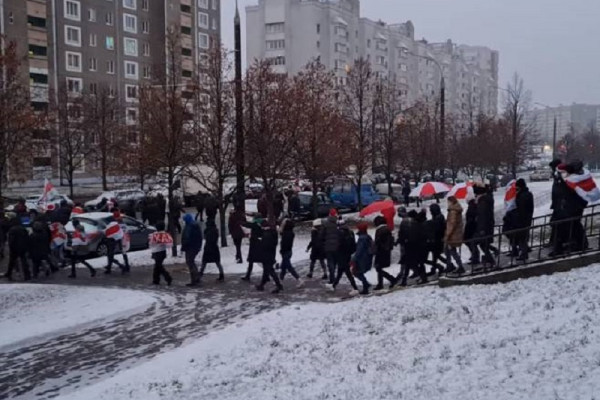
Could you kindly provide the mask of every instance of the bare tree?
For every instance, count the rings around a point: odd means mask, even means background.
[[[525,88],[523,80],[516,72],[511,81],[507,86],[505,100],[504,118],[511,123],[511,150],[510,171],[516,179],[517,167],[522,161],[523,154],[525,153],[528,136],[532,130],[531,120],[528,116],[530,109],[531,97],[531,93]]]
[[[371,154],[373,147],[372,139],[374,100],[375,81],[370,62],[363,57],[354,62],[353,67],[349,66],[345,84],[340,87],[340,103],[343,115],[349,126],[348,138],[353,160],[355,182],[357,186],[358,208],[362,208],[361,188],[364,176],[368,172],[371,165]]]
[[[42,126],[44,115],[37,115],[31,107],[29,87],[27,80],[28,74],[24,74],[23,63],[17,52],[17,45],[13,42],[5,43],[4,38],[0,36],[0,42],[3,47],[0,56],[0,185],[0,198],[2,194],[2,190],[5,182],[19,179],[18,172],[24,168],[31,160],[30,156],[33,143],[32,136],[34,131]]]
[[[273,73],[269,64],[263,61],[255,63],[248,71],[245,86],[245,121],[244,126],[250,173],[262,179],[268,202],[268,217],[271,224],[275,224],[275,218],[273,206],[274,195],[277,189],[277,180],[286,177],[294,168],[295,160],[293,156],[301,121],[302,105],[296,101],[298,97],[291,79],[285,75]]]

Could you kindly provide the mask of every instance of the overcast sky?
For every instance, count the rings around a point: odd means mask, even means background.
[[[534,100],[552,106],[560,104],[583,103],[600,103],[600,0],[361,0],[361,15],[373,19],[381,19],[388,23],[403,22],[411,19],[415,26],[415,39],[425,38],[431,42],[444,41],[449,38],[458,43],[487,46],[500,51],[500,85],[504,87],[515,71],[523,77],[526,85],[533,93]],[[226,48],[233,48],[233,21],[235,0],[222,0],[223,36]],[[239,0],[242,23],[245,19],[245,6],[257,4],[259,0]],[[244,24],[242,30],[243,36],[246,28]]]

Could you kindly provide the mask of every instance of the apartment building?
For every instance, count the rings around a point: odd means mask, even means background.
[[[411,21],[392,24],[360,17],[360,0],[258,0],[258,4],[246,7],[247,27],[247,61],[250,65],[256,59],[266,59],[270,61],[274,70],[281,73],[296,74],[310,60],[316,58],[335,72],[338,82],[343,84],[346,74],[346,66],[350,66],[357,58],[362,57],[371,61],[376,76],[393,78],[400,86],[399,99],[407,108],[419,100],[433,100],[439,98],[441,74],[445,77],[447,110],[465,120],[478,113],[496,115],[498,105],[498,76],[499,56],[498,52],[485,47],[458,45],[450,41],[443,43],[429,43],[425,40],[415,40],[415,27]]]
[[[562,106],[534,109],[531,116],[537,132],[541,141],[545,144],[549,145],[553,144],[554,122],[556,118],[556,135],[558,140],[569,134],[580,134],[593,129],[597,130],[600,126],[600,105],[578,104],[574,104],[567,106]]]
[[[93,94],[105,89],[123,105],[127,124],[134,125],[137,118],[138,87],[145,82],[159,83],[153,73],[164,68],[170,50],[176,51],[180,64],[181,81],[192,79],[211,45],[220,41],[220,0],[0,0],[1,22],[0,29],[7,39],[16,41],[19,49],[27,58],[32,103],[37,110],[44,110],[61,91],[67,91],[73,98],[84,92]],[[56,177],[58,157],[51,145],[44,153],[33,158],[32,175],[42,175],[47,177],[50,170]],[[84,165],[80,174],[94,173],[95,165]],[[175,46],[167,44],[171,40]]]

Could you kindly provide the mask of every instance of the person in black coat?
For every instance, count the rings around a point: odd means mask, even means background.
[[[214,220],[209,219],[206,224],[206,228],[204,232],[204,241],[205,239],[204,251],[202,259],[202,264],[200,272],[200,279],[203,275],[207,264],[211,263],[215,263],[219,271],[219,276],[217,280],[219,282],[224,282],[224,272],[221,263],[221,258],[218,244],[219,238],[219,233]]]
[[[207,221],[213,220],[214,222],[216,219],[216,215],[217,213],[219,208],[219,204],[217,200],[214,196],[210,195],[205,198],[205,203],[204,203]]]
[[[8,231],[8,235],[9,258],[8,269],[4,277],[12,281],[12,275],[13,271],[16,267],[16,263],[20,261],[25,282],[31,280],[31,275],[27,259],[27,252],[29,245],[29,236],[26,229],[22,226],[20,217],[16,216],[11,219],[11,227]]]
[[[478,254],[476,246],[473,242],[476,233],[477,227],[477,204],[475,198],[468,201],[467,212],[466,210],[465,218],[464,241],[468,248],[471,254],[470,263],[473,264],[479,264]]]
[[[427,283],[427,278],[424,266],[420,265],[425,241],[424,236],[423,223],[418,221],[418,213],[412,209],[402,221],[399,228],[398,241],[403,250],[402,261],[402,267],[400,273],[395,280],[399,281],[401,286],[406,286],[409,273],[411,270],[420,276],[420,283]]]
[[[263,267],[263,275],[260,284],[255,287],[259,291],[264,291],[265,284],[271,279],[276,283],[276,289],[271,293],[276,294],[282,291],[283,287],[274,269],[274,264],[275,266],[278,240],[278,236],[277,231],[266,221],[262,221],[263,233],[260,248],[260,256]]]
[[[292,265],[291,260],[293,253],[293,246],[295,237],[293,220],[285,219],[282,222],[281,240],[280,247],[280,252],[282,259],[280,266],[281,269],[280,276],[281,281],[283,281],[287,272],[289,272],[297,281],[297,287],[301,288],[304,284],[299,275]]]
[[[181,251],[185,253],[185,258],[190,274],[191,281],[187,286],[193,287],[198,286],[200,282],[200,278],[195,261],[196,257],[202,248],[203,240],[202,230],[191,214],[186,214],[184,217],[185,226],[183,230],[181,241]]]
[[[54,219],[56,222],[60,222],[63,226],[67,225],[70,219],[71,214],[72,210],[71,208],[65,200],[60,201],[60,207],[55,211],[55,215]]]
[[[309,272],[306,277],[310,279],[313,277],[314,268],[317,261],[319,261],[323,272],[322,280],[328,280],[327,269],[325,263],[325,255],[322,238],[322,219],[317,219],[313,221],[313,226],[311,232],[311,239],[307,247],[306,252],[310,251],[310,263]]]
[[[8,230],[11,228],[11,221],[7,218],[3,209],[0,209],[0,259],[4,259],[5,255],[5,250],[7,239]]]
[[[378,285],[372,290],[382,290],[384,287],[383,282],[384,278],[390,282],[390,288],[395,285],[396,281],[394,276],[385,271],[391,264],[391,254],[394,244],[393,236],[387,225],[385,218],[381,216],[377,216],[375,219],[376,230],[374,244],[375,242],[375,256],[374,263],[377,273]]]
[[[571,251],[579,251],[588,248],[588,240],[585,231],[581,222],[581,218],[587,205],[587,201],[578,195],[576,191],[568,186],[565,181],[569,175],[576,175],[583,174],[583,165],[579,160],[567,165],[562,165],[556,168],[562,173],[563,177],[560,189],[563,194],[562,200],[559,209],[560,220],[566,219],[566,222],[557,224],[558,236],[554,250],[551,255],[561,255],[566,244]]]
[[[248,257],[247,258],[248,266],[246,274],[241,279],[245,281],[250,281],[253,269],[254,263],[260,263],[262,262],[260,254],[261,254],[261,241],[263,236],[263,232],[262,225],[263,220],[261,216],[258,215],[254,218],[252,223],[244,223],[243,226],[247,228],[251,231],[250,235]]]
[[[156,213],[156,220],[164,222],[166,217],[166,201],[164,197],[160,192],[155,199]]]
[[[50,271],[55,272],[59,270],[50,259],[50,240],[51,242],[50,232],[47,224],[42,220],[35,220],[32,225],[32,232],[29,238],[29,254],[32,261],[33,269],[33,277],[34,279],[38,277],[41,265],[45,261],[50,268],[46,272],[46,276],[49,276]]]
[[[441,275],[444,271],[442,263],[447,265],[447,261],[444,255],[444,242],[443,242],[446,226],[446,221],[444,215],[442,214],[440,206],[437,204],[432,204],[430,207],[431,219],[425,223],[425,228],[428,233],[428,246],[427,251],[432,254],[432,261],[426,261],[425,263],[432,266],[431,272],[428,275],[434,275],[437,269]]]
[[[347,277],[353,289],[353,291],[349,294],[354,295],[358,294],[358,287],[350,269],[350,264],[352,259],[352,255],[356,252],[356,239],[354,234],[348,227],[344,220],[340,220],[338,224],[339,244],[337,254],[337,260],[338,268],[336,277],[335,277],[333,285],[330,286],[332,290],[335,290],[344,274]]]
[[[564,187],[561,175],[557,170],[557,168],[561,163],[561,159],[554,159],[549,165],[552,171],[553,181],[551,196],[551,204],[550,208],[552,211],[552,215],[550,221],[552,223],[550,239],[548,246],[554,246],[557,238],[557,231],[556,226],[554,223],[561,218],[560,212],[562,200],[564,197]]]
[[[528,258],[529,248],[528,243],[530,234],[529,229],[532,225],[535,205],[533,196],[526,184],[525,180],[519,179],[516,183],[517,192],[516,201],[516,215],[515,228],[519,230],[516,234],[515,239],[519,253],[518,261],[526,261]]]
[[[495,266],[495,261],[491,251],[491,245],[493,241],[493,237],[495,224],[494,213],[494,199],[491,190],[487,187],[474,186],[474,191],[477,198],[477,218],[476,231],[475,235],[477,247],[475,247],[476,253],[475,259],[479,260],[479,250],[483,251],[483,256],[482,260],[486,265]]]
[[[203,220],[203,214],[205,209],[205,205],[206,195],[199,191],[195,198],[195,206],[197,211],[196,220],[204,221]]]
[[[228,221],[228,229],[231,236],[236,249],[236,262],[239,264],[243,263],[241,251],[241,247],[243,239],[245,235],[243,230],[243,226],[246,222],[246,217],[243,212],[239,209],[234,209],[230,214]]]

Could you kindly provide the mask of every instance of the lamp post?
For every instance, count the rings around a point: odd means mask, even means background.
[[[236,1],[236,11],[234,19],[235,60],[235,100],[236,122],[236,190],[237,194],[235,206],[241,211],[245,213],[245,170],[244,147],[243,116],[242,89],[242,64],[241,33],[241,23],[237,0]]]
[[[440,63],[434,58],[430,56],[421,55],[416,53],[408,52],[412,55],[421,58],[425,59],[434,63],[438,68],[440,72],[440,133],[442,145],[445,140],[445,80],[442,67]]]

